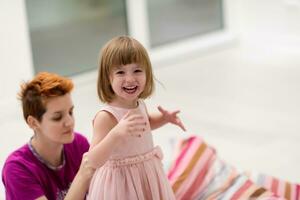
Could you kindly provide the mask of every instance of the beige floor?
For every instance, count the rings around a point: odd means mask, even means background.
[[[300,58],[299,43],[290,43],[286,41],[274,43],[272,41],[240,43],[225,48],[189,57],[179,58],[172,63],[166,64],[154,63],[155,74],[160,83],[156,83],[156,91],[152,98],[146,101],[150,111],[155,111],[157,104],[169,109],[181,109],[180,115],[189,132],[184,133],[176,127],[168,125],[153,132],[156,144],[161,145],[165,154],[164,162],[167,169],[172,157],[172,146],[179,138],[194,134],[204,137],[206,141],[215,147],[223,159],[241,169],[258,171],[277,176],[282,178],[300,182],[300,155],[299,151],[300,139],[300,127],[299,123],[300,115],[300,89]],[[91,120],[101,105],[98,101],[96,94],[96,72],[91,72],[78,77],[74,77],[76,88],[73,95],[75,105],[76,129],[91,139]],[[30,136],[30,131],[24,123],[20,112],[14,108],[12,114],[0,122],[3,133],[1,144],[1,169],[7,154],[28,140]],[[1,184],[0,199],[4,192]]]
[[[170,125],[154,131],[154,138],[156,143],[162,146],[165,152],[165,159],[166,169],[172,158],[172,145],[180,138],[192,134],[196,134],[203,137],[218,150],[220,156],[240,169],[262,172],[282,178],[300,182],[300,155],[299,151],[300,137],[299,113],[300,109],[300,97],[299,93],[300,85],[299,77],[300,73],[299,46],[285,42],[276,44],[270,43],[238,43],[225,49],[220,49],[212,53],[176,60],[173,64],[154,66],[156,78],[163,84],[157,82],[155,95],[146,101],[150,110],[154,111],[157,105],[161,105],[169,109],[181,109],[180,115],[188,130],[188,134]],[[76,106],[77,128],[91,137],[91,121],[96,111],[101,105],[97,103],[96,90],[96,74],[88,74],[88,83],[75,79],[78,84],[74,96]]]

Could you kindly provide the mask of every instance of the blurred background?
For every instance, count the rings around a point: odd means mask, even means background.
[[[155,75],[158,80],[155,95],[146,101],[150,111],[155,111],[158,104],[168,109],[181,109],[180,115],[188,130],[185,134],[176,127],[169,125],[153,132],[155,143],[162,146],[165,154],[164,161],[166,170],[171,163],[174,144],[181,138],[196,134],[202,137],[217,150],[222,158],[242,170],[251,170],[272,175],[295,182],[300,182],[300,155],[299,151],[300,137],[300,0],[137,0],[58,0],[46,1],[24,0],[0,0],[0,123],[1,137],[0,170],[9,153],[28,141],[32,133],[23,120],[20,105],[16,98],[20,82],[29,80],[36,73],[42,71],[54,72],[72,78],[76,84],[73,96],[75,107],[76,130],[82,133],[91,140],[91,121],[102,104],[98,101],[96,89],[98,52],[105,42],[117,35],[131,35],[140,41],[148,50],[153,66]],[[4,199],[4,189],[1,183],[0,198]]]

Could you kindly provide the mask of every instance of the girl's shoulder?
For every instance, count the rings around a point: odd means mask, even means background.
[[[92,121],[93,126],[96,123],[94,122],[100,123],[98,122],[104,121],[104,122],[108,120],[111,120],[112,116],[114,116],[114,112],[112,108],[112,107],[107,104],[104,104],[100,109],[95,115]]]
[[[97,112],[93,120],[93,125],[107,125],[112,123],[113,121],[113,124],[117,123],[117,120],[113,113],[109,110],[105,109],[101,109],[101,110]]]

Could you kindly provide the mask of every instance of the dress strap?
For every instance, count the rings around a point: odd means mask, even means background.
[[[94,125],[94,123],[95,119],[99,113],[105,111],[103,112],[107,112],[114,116],[117,121],[119,122],[122,117],[122,114],[118,112],[112,107],[108,105],[103,107],[96,113],[96,114],[93,119],[92,122],[93,127]]]

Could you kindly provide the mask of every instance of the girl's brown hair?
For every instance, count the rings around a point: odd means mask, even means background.
[[[66,95],[64,94],[70,93],[73,88],[73,82],[69,79],[58,75],[53,73],[41,72],[36,75],[32,80],[21,84],[21,89],[18,96],[22,103],[23,115],[26,122],[29,115],[33,116],[39,121],[41,121],[43,115],[46,111],[46,107],[47,101],[51,98]]]
[[[151,63],[147,52],[145,48],[138,41],[131,37],[127,36],[120,36],[114,38],[107,43],[103,48],[100,53],[98,77],[97,87],[98,95],[101,101],[105,103],[110,103],[113,99],[115,94],[112,89],[110,82],[110,78],[111,72],[114,67],[135,63],[139,65],[145,70],[146,74],[146,83],[144,91],[140,94],[139,98],[143,98],[144,99],[148,97],[153,93],[154,89],[154,80]]]

